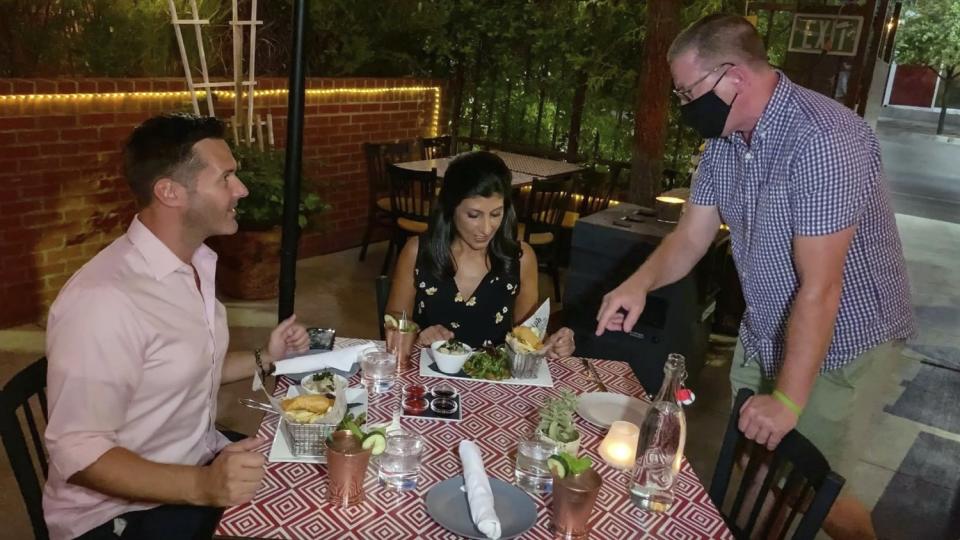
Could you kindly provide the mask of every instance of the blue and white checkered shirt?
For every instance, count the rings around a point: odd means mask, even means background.
[[[783,364],[787,323],[799,284],[794,262],[792,244],[795,237],[829,235],[855,225],[856,229],[845,261],[840,305],[832,339],[821,373],[839,368],[873,347],[888,341],[910,337],[915,331],[908,283],[900,240],[882,169],[879,144],[871,128],[860,118],[836,101],[794,84],[782,72],[774,93],[754,131],[749,145],[739,133],[709,141],[701,161],[691,196],[691,203],[718,207],[721,218],[730,228],[733,254],[747,306],[739,331],[747,359],[759,361],[764,377],[775,378]]]

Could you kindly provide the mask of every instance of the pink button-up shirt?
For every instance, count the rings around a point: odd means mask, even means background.
[[[123,447],[152,462],[197,465],[208,462],[229,441],[215,430],[216,401],[228,339],[225,308],[215,297],[216,254],[203,244],[191,257],[201,285],[198,292],[192,266],[183,262],[135,217],[126,233],[94,257],[68,281],[50,310],[47,332],[49,422],[45,436],[51,464],[43,502],[46,520],[52,540],[71,539],[124,513],[158,506],[115,498],[66,482],[72,475],[84,469],[113,447]]]

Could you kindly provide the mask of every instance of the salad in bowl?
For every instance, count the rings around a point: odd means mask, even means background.
[[[431,352],[436,363],[440,371],[447,374],[458,374],[462,369],[464,364],[473,353],[473,349],[464,343],[454,339],[448,340],[440,340],[436,341],[431,344]]]

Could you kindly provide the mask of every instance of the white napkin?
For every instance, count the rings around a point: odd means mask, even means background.
[[[495,540],[501,537],[501,524],[495,512],[493,496],[488,477],[485,472],[481,453],[479,448],[472,440],[462,440],[459,446],[459,452],[463,466],[464,480],[472,520],[477,527],[488,539]]]
[[[545,337],[550,315],[550,300],[548,297],[530,317],[520,325],[536,329],[537,329],[541,338]]]
[[[346,372],[350,371],[354,363],[358,360],[358,356],[361,351],[371,346],[370,344],[362,344],[331,351],[325,351],[312,354],[308,354],[276,362],[275,375],[308,373],[326,368],[331,368]]]

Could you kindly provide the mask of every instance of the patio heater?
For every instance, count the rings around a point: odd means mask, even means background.
[[[284,200],[282,220],[281,261],[279,283],[278,322],[288,318],[294,311],[297,252],[300,229],[298,221],[298,210],[300,202],[300,176],[302,157],[302,144],[305,86],[303,57],[305,17],[306,17],[305,0],[296,0],[294,4],[293,25],[293,40],[291,66],[288,87],[288,106],[287,129],[284,177]]]
[[[630,333],[606,331],[601,337],[595,336],[596,318],[603,296],[632,274],[646,259],[675,226],[673,219],[658,219],[657,211],[623,203],[578,220],[573,233],[570,262],[563,299],[565,323],[576,333],[577,356],[627,361],[647,391],[655,391],[662,384],[664,364],[669,353],[681,353],[687,358],[688,384],[692,385],[704,363],[720,282],[719,277],[729,235],[721,230],[711,248],[690,274],[675,283],[652,292],[648,295],[645,308],[637,324]]]

